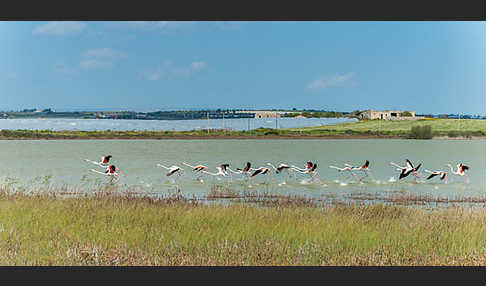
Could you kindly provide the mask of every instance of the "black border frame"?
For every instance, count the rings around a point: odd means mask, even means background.
[[[479,4],[473,5],[467,5],[473,3],[446,1],[437,2],[427,1],[358,0],[310,1],[216,1],[212,0],[146,1],[71,1],[51,0],[49,1],[16,1],[2,2],[0,10],[0,21],[7,21],[87,20],[96,21],[127,20],[169,20],[222,21],[350,21],[445,21],[486,20],[486,14]]]
[[[443,1],[438,4],[432,2],[418,1],[325,1],[311,3],[307,1],[290,2],[210,1],[175,1],[169,2],[157,1],[103,1],[61,1],[57,0],[24,2],[18,1],[3,2],[0,11],[0,21],[27,21],[76,20],[103,21],[120,20],[172,20],[237,21],[438,21],[486,20],[486,13],[479,6],[468,6],[467,3],[447,2]],[[323,283],[344,283],[353,281],[375,283],[379,282],[394,283],[399,278],[401,282],[427,282],[422,275],[429,276],[433,273],[435,283],[437,278],[463,283],[477,277],[472,273],[479,273],[486,268],[472,267],[311,267],[306,266],[300,267],[64,267],[1,267],[2,274],[12,275],[13,280],[19,282],[19,273],[30,272],[26,279],[46,278],[51,282],[66,279],[66,282],[89,280],[98,281],[98,274],[102,276],[108,274],[106,278],[128,282],[148,283],[152,282],[159,283],[168,282],[177,283],[204,278],[219,278],[226,283],[237,281],[245,282],[252,280],[260,281],[261,275],[296,283],[314,282]],[[467,274],[467,281],[464,277],[458,274]]]

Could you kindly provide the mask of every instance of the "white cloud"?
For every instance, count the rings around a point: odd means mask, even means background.
[[[185,77],[197,72],[201,71],[207,68],[207,64],[202,61],[195,61],[188,65],[182,66],[173,66],[171,61],[167,61],[156,69],[150,71],[146,71],[143,73],[144,77],[148,80],[152,80],[167,79],[167,80],[176,78]]]
[[[99,49],[92,49],[88,50],[84,53],[84,57],[87,58],[107,59],[114,60],[125,58],[127,57],[126,54],[116,50],[109,48],[101,48]]]
[[[206,68],[207,64],[205,62],[199,61],[195,61],[197,62],[192,62],[191,65],[191,69],[196,70],[198,70]]]
[[[100,48],[98,49],[89,49],[83,54],[83,58],[80,63],[80,67],[87,69],[91,69],[106,68],[113,67],[116,61],[126,58],[128,56],[124,53],[110,48]]]
[[[346,73],[348,74],[339,75],[335,75],[331,77],[325,78],[317,79],[311,82],[307,87],[310,89],[320,89],[332,86],[339,86],[343,85],[343,84],[354,76],[354,73]]]
[[[87,23],[69,21],[67,22],[49,22],[45,24],[38,26],[34,29],[32,33],[36,35],[42,35],[40,34],[49,35],[56,35],[61,36],[74,34],[78,33],[82,31],[87,27]]]
[[[161,74],[157,72],[153,72],[155,73],[147,73],[146,76],[147,79],[152,81],[154,80],[158,80],[161,76]]]
[[[167,79],[169,78],[169,74],[172,69],[172,62],[170,61],[166,61],[161,65],[157,68],[153,70],[147,70],[143,72],[143,76],[148,80],[152,81],[162,79],[162,78]]]
[[[92,69],[105,68],[112,67],[113,65],[113,63],[108,61],[104,61],[93,59],[91,59],[81,60],[80,65],[81,67],[87,69]]]

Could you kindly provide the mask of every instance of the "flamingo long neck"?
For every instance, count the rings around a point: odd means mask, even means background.
[[[197,166],[193,166],[188,164],[184,162],[182,164],[191,168],[195,169]]]

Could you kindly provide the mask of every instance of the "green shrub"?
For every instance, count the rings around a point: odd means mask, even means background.
[[[279,134],[278,130],[273,130],[275,129],[267,131],[263,134],[266,135],[279,135]]]
[[[409,134],[408,138],[413,139],[432,139],[432,128],[430,125],[427,125],[423,126],[415,126],[411,127],[411,130]]]
[[[459,135],[457,131],[452,130],[447,133],[448,137],[453,138],[458,136]]]
[[[350,129],[346,129],[344,132],[347,134],[353,134],[354,132],[354,131]]]

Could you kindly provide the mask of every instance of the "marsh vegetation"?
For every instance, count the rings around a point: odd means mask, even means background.
[[[486,265],[486,208],[467,208],[450,205],[445,208],[422,208],[353,201],[336,201],[332,198],[312,199],[303,197],[252,193],[233,193],[232,197],[243,201],[229,204],[208,204],[177,193],[156,197],[108,186],[91,193],[78,194],[69,189],[32,192],[4,187],[0,192],[0,265],[7,265]],[[241,203],[246,200],[257,204]]]

